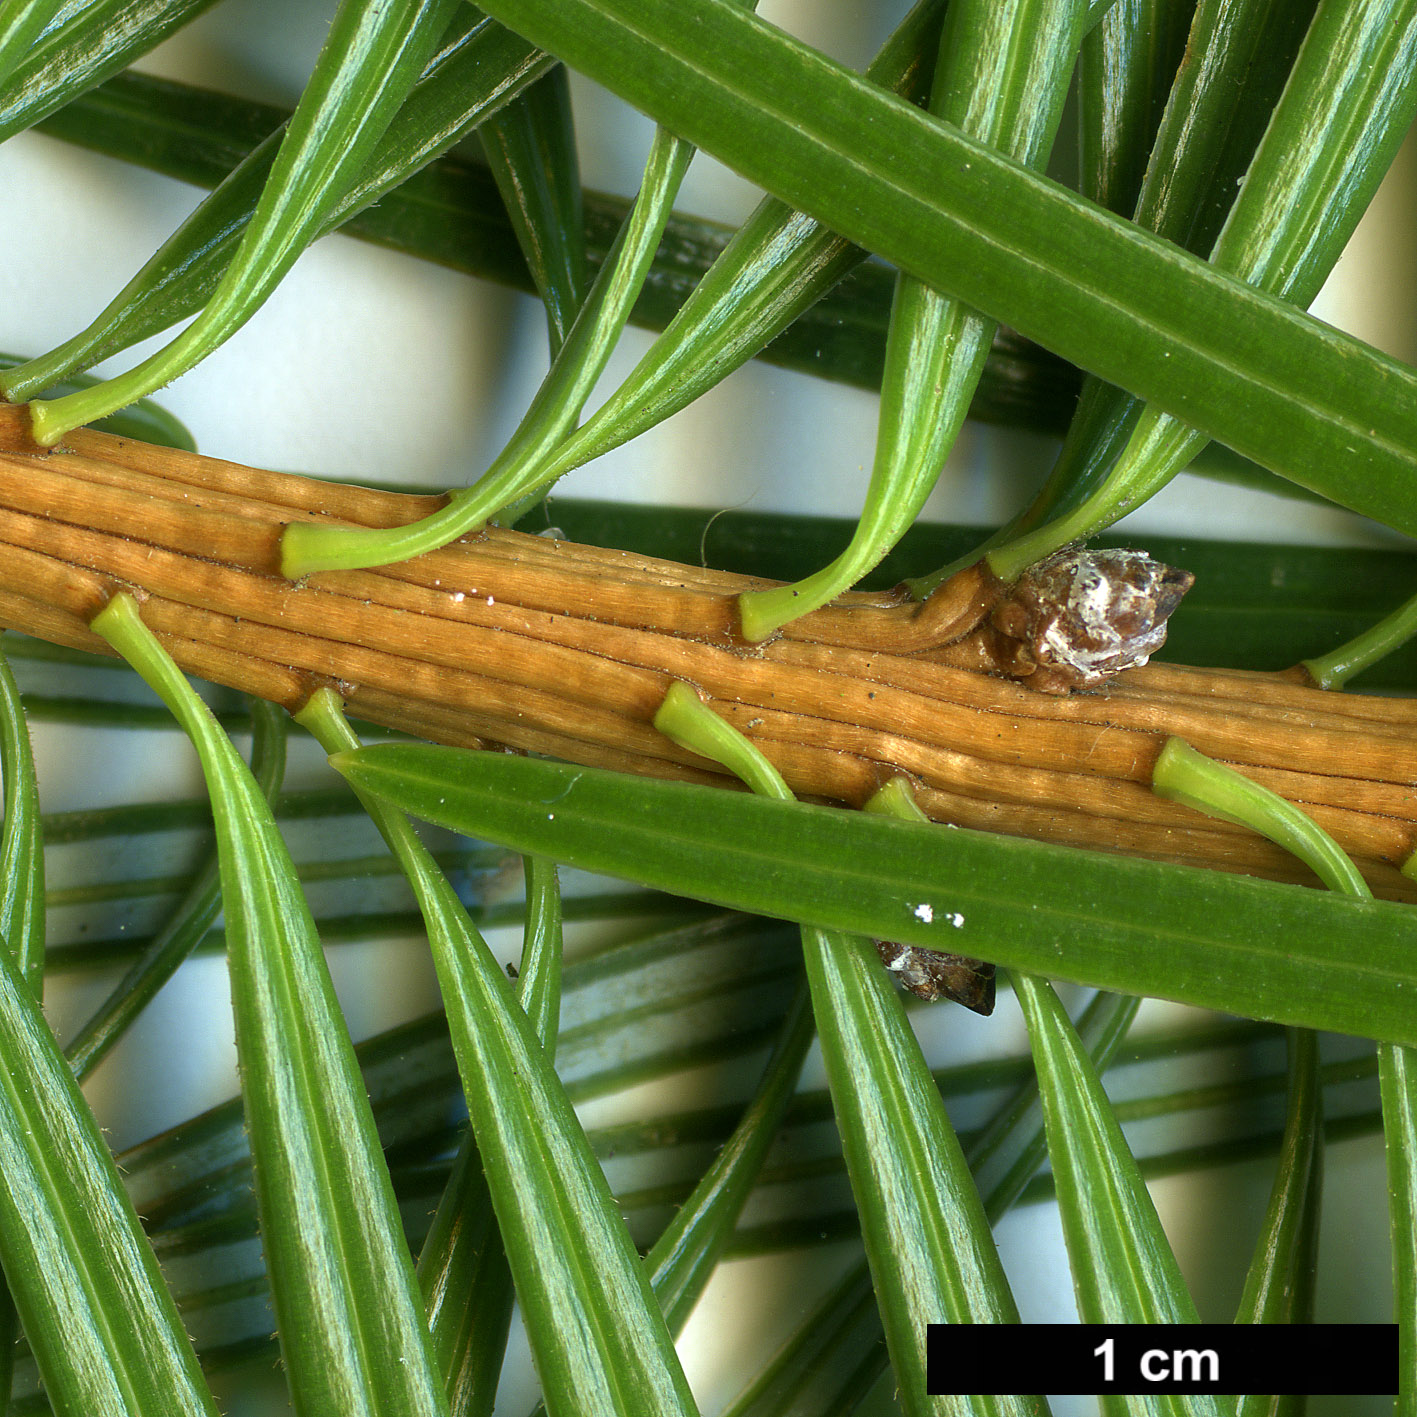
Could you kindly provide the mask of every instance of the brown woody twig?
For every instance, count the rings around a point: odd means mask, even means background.
[[[438,500],[337,486],[81,431],[56,452],[0,452],[0,623],[63,644],[109,653],[87,624],[119,587],[139,594],[145,619],[184,670],[298,709],[317,686],[336,685],[354,715],[444,742],[549,753],[581,763],[726,785],[727,778],[658,734],[650,722],[672,679],[685,679],[761,748],[799,795],[860,805],[893,775],[908,775],[921,808],[940,822],[1282,879],[1312,881],[1305,867],[1254,835],[1157,798],[1148,785],[1159,748],[1174,733],[1302,805],[1352,855],[1379,895],[1410,899],[1414,890],[1397,869],[1417,844],[1417,704],[1316,691],[1288,676],[1157,666],[1129,669],[1094,690],[1072,692],[1022,644],[1017,600],[978,567],[962,573],[921,605],[899,593],[853,594],[796,622],[770,644],[749,646],[738,636],[735,596],[762,580],[494,529],[403,564],[367,571],[321,573],[294,585],[278,574],[278,540],[287,522],[328,518],[364,526],[399,526],[436,508]],[[1047,693],[1001,676],[1043,672]]]

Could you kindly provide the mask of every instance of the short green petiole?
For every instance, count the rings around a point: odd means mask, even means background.
[[[898,776],[893,778],[877,791],[864,805],[863,810],[869,813],[890,816],[904,820],[928,823],[930,819],[917,803],[909,781],[904,777]]]
[[[678,745],[722,765],[742,780],[758,795],[785,801],[796,800],[779,773],[747,738],[711,710],[686,681],[677,680],[672,683],[653,719],[654,727]]]
[[[89,623],[89,628],[102,637],[115,649],[151,684],[157,679],[165,684],[174,682],[167,656],[143,621],[135,598],[129,592],[120,592],[112,597],[104,607]]]
[[[1109,513],[1113,502],[1106,487],[1072,511],[1072,512],[985,552],[984,560],[992,574],[1006,584],[1011,584],[1030,567],[1072,543],[1084,540],[1114,519]]]
[[[1301,662],[1317,687],[1326,690],[1340,690],[1354,676],[1397,650],[1417,633],[1417,595],[1362,633],[1325,655]],[[1417,850],[1400,867],[1401,873],[1417,881]]]
[[[146,393],[151,392],[151,387],[139,387],[140,380],[132,380],[133,392],[129,398],[125,386],[115,390],[123,381],[111,380],[103,384],[50,400],[35,399],[29,402],[31,433],[36,443],[43,447],[54,447],[69,431],[104,418]]]
[[[1263,786],[1197,751],[1179,737],[1168,738],[1153,772],[1152,785],[1156,794],[1214,817],[1247,827],[1287,850],[1311,867],[1330,889],[1354,898],[1371,899],[1371,891],[1351,859],[1323,829],[1298,807]]]
[[[737,599],[741,633],[749,643],[761,643],[786,624],[827,604],[852,583],[841,584],[842,557],[827,566],[796,583],[741,593]]]
[[[1303,661],[1302,665],[1319,688],[1330,690],[1340,689],[1355,675],[1398,649],[1417,633],[1417,595],[1356,637],[1326,655]]]
[[[310,732],[327,754],[355,749],[361,746],[360,740],[349,725],[343,710],[344,706],[341,696],[330,687],[322,687],[314,692],[302,707],[292,715],[294,721]]]
[[[486,519],[478,505],[459,498],[461,494],[453,493],[446,507],[407,526],[383,529],[349,527],[342,525],[297,522],[287,526],[281,540],[281,574],[294,581],[317,571],[358,569],[396,563],[439,549],[480,526]]]

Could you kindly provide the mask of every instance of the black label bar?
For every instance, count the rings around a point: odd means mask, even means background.
[[[928,1326],[927,1390],[931,1395],[1102,1394],[1346,1395],[1395,1395],[1399,1391],[1398,1325],[932,1325]]]

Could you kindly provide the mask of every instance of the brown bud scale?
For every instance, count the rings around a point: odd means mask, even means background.
[[[1142,551],[1114,548],[1089,549],[1068,547],[1032,567],[1012,585],[990,616],[993,627],[1019,644],[1011,670],[1039,691],[1059,694],[1098,686],[1118,673],[1145,665],[1165,642],[1167,622],[1194,580],[1190,573],[1158,562]]]
[[[958,1003],[983,1016],[992,1014],[995,1001],[995,966],[979,960],[949,952],[931,950],[879,939],[874,942],[885,969],[910,993],[926,1002],[945,1000]]]

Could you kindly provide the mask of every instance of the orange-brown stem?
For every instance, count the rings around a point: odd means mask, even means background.
[[[1320,692],[1285,677],[1156,665],[1127,671],[1096,691],[1051,697],[992,673],[1006,652],[986,618],[1002,589],[980,570],[966,571],[921,606],[896,593],[850,595],[795,623],[768,645],[746,646],[736,632],[736,594],[770,582],[496,529],[400,565],[368,571],[322,573],[294,585],[278,575],[278,539],[287,522],[328,517],[363,526],[397,526],[427,513],[437,500],[325,484],[81,431],[60,452],[0,456],[0,623],[58,642],[107,653],[87,623],[118,587],[137,592],[147,622],[186,671],[298,708],[317,686],[334,684],[357,716],[453,744],[501,745],[634,772],[725,784],[728,780],[657,733],[650,721],[672,679],[684,679],[759,745],[799,795],[860,805],[895,773],[910,775],[920,804],[937,821],[1291,880],[1312,880],[1303,867],[1253,835],[1154,797],[1148,783],[1160,745],[1174,733],[1303,805],[1353,856],[1380,895],[1410,899],[1414,889],[1396,870],[1417,844],[1417,703]]]

